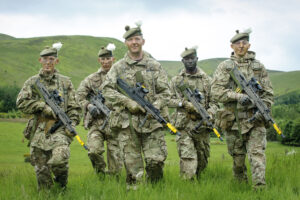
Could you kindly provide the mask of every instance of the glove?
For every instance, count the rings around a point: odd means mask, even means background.
[[[67,136],[72,137],[76,136],[75,135],[74,133],[71,133],[67,128],[65,129]],[[76,127],[76,122],[74,122],[72,121],[71,125],[74,130]]]
[[[96,116],[100,114],[100,113],[96,106],[92,105],[93,104],[88,104],[88,106],[87,107],[89,112],[93,118],[94,118],[98,117]]]
[[[45,105],[43,110],[42,111],[42,112],[46,118],[53,119],[55,119],[56,121],[57,117],[56,115],[50,106],[46,105]]]
[[[256,111],[253,117],[250,118],[249,121],[250,122],[263,121],[264,119],[263,115],[258,111]]]
[[[211,124],[214,124],[214,120],[213,115],[208,109],[209,121]]]
[[[134,101],[130,99],[129,98],[125,105],[126,107],[130,112],[131,113],[133,114],[144,113],[146,112],[139,104]]]
[[[244,94],[240,94],[238,97],[238,103],[243,106],[246,106],[252,103],[252,102],[248,95]]]
[[[197,112],[195,108],[191,102],[185,101],[183,103],[183,107],[189,112]]]

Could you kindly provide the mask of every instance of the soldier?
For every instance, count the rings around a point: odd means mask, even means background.
[[[197,129],[194,128],[201,122],[201,117],[197,112],[193,104],[186,99],[184,95],[184,88],[189,87],[193,92],[197,88],[201,95],[202,93],[203,99],[201,103],[204,108],[206,108],[211,118],[211,120],[216,110],[216,105],[211,100],[210,90],[211,78],[202,70],[197,65],[198,58],[197,55],[196,48],[186,48],[181,55],[183,64],[185,68],[176,76],[171,79],[170,87],[172,96],[168,107],[174,107],[176,110],[174,115],[175,125],[181,132],[181,136],[176,138],[177,146],[180,159],[180,170],[181,176],[185,179],[192,179],[197,175],[199,178],[200,173],[204,170],[208,163],[208,159],[210,152],[210,129],[203,124]]]
[[[262,86],[262,91],[258,93],[258,94],[270,109],[273,99],[273,90],[266,70],[263,64],[259,61],[255,59],[255,52],[249,51],[247,50],[250,48],[249,37],[251,30],[247,30],[244,32],[237,31],[233,38],[230,40],[233,51],[231,58],[220,63],[216,71],[215,70],[212,86],[212,95],[214,99],[224,104],[224,108],[218,111],[217,115],[216,124],[219,125],[226,134],[226,138],[228,150],[233,159],[233,171],[234,177],[238,180],[247,182],[247,171],[245,163],[246,152],[247,153],[251,168],[252,174],[252,183],[255,189],[265,185],[265,175],[266,159],[265,155],[266,141],[266,125],[261,114],[257,112],[255,107],[247,94],[236,92],[237,85],[230,74],[235,65],[248,81],[254,76]],[[248,120],[253,117],[255,112],[254,121]]]
[[[115,48],[114,44],[110,44],[106,47],[102,47],[99,51],[98,56],[98,62],[101,64],[101,68],[96,72],[90,75],[83,80],[80,85],[77,91],[77,98],[83,110],[84,116],[84,125],[86,129],[89,129],[88,136],[87,144],[89,148],[88,155],[96,172],[104,175],[105,171],[106,164],[104,160],[103,154],[105,150],[104,147],[104,141],[107,140],[107,151],[108,173],[113,174],[119,175],[121,171],[122,167],[122,162],[118,139],[117,140],[118,135],[114,132],[110,131],[109,125],[104,125],[103,129],[104,117],[102,113],[94,105],[89,102],[90,95],[97,95],[100,90],[101,84],[105,81],[107,73],[110,69],[115,59],[112,53]],[[105,103],[107,104],[107,100]]]
[[[133,100],[123,94],[117,87],[116,81],[118,77],[127,82],[131,87],[135,87],[138,82],[143,84],[149,91],[145,98],[159,110],[165,107],[170,96],[167,80],[167,75],[159,63],[146,53],[141,49],[145,43],[139,23],[136,28],[125,27],[126,33],[123,35],[128,51],[122,59],[113,65],[107,76],[103,91],[105,96],[112,104],[115,111],[111,117],[110,126],[116,133],[121,135],[121,147],[123,151],[124,159],[127,175],[127,189],[137,189],[136,184],[142,180],[144,170],[143,161],[143,155],[146,164],[147,180],[153,183],[158,181],[163,178],[163,170],[164,162],[167,156],[167,152],[163,129],[162,125],[154,119],[150,117],[142,127],[138,127],[145,116],[145,110],[141,107]]]
[[[23,113],[34,115],[34,117],[31,121],[28,133],[32,133],[26,137],[30,139],[30,144],[31,164],[34,166],[37,178],[38,186],[38,190],[45,188],[50,188],[53,184],[51,172],[54,174],[54,181],[60,185],[64,189],[66,188],[68,177],[68,163],[70,155],[70,150],[69,146],[73,139],[73,135],[62,126],[57,129],[54,133],[51,134],[47,132],[53,125],[57,121],[57,117],[51,108],[45,103],[35,87],[36,80],[39,79],[50,92],[56,90],[61,93],[64,100],[60,105],[72,122],[72,126],[75,127],[78,123],[80,119],[79,116],[80,107],[75,100],[75,92],[72,83],[68,77],[61,75],[55,67],[59,62],[57,49],[47,47],[41,51],[39,61],[41,64],[42,68],[38,74],[29,78],[25,83],[17,98],[17,106]]]

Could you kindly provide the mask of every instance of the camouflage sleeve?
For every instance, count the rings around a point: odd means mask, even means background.
[[[117,79],[118,75],[117,70],[117,66],[115,65],[113,65],[109,72],[108,71],[106,79],[104,82],[101,86],[100,90],[102,90],[104,96],[107,102],[109,102],[107,105],[112,107],[117,106],[124,106],[125,102],[129,100],[129,98],[117,91]]]
[[[33,90],[35,81],[34,78],[30,78],[25,82],[23,87],[18,95],[16,103],[18,109],[22,111],[23,113],[28,114],[34,114],[42,111],[45,105],[45,102],[41,101],[36,91]]]
[[[92,91],[91,90],[89,80],[88,78],[85,78],[80,84],[76,92],[76,97],[79,104],[83,111],[85,112],[86,108],[89,103],[89,101],[87,99],[88,94]]]
[[[184,101],[180,98],[180,95],[178,91],[177,92],[176,81],[177,77],[176,76],[172,78],[170,82],[170,87],[171,97],[169,103],[169,107],[171,107],[175,108],[179,107],[180,102]]]
[[[70,117],[69,118],[77,124],[79,124],[80,120],[80,112],[81,110],[79,105],[76,100],[75,95],[75,90],[71,81],[69,79],[68,96],[68,102],[66,114]]]
[[[236,101],[236,94],[237,94],[233,89],[229,88],[230,75],[228,71],[226,69],[226,61],[221,63],[220,63],[215,72],[213,76],[213,78],[211,86],[211,94],[212,100],[218,102],[222,103],[226,103],[234,101]]]
[[[164,71],[160,65],[160,70],[159,70],[157,79],[155,87],[156,93],[156,99],[153,104],[154,105],[158,108],[162,108],[169,105],[168,104],[168,103],[170,99],[170,89],[169,89],[167,73],[166,74],[165,69]]]
[[[263,64],[261,64],[262,70],[261,83],[263,90],[262,94],[260,96],[262,99],[266,104],[269,108],[273,103],[273,88],[267,72]]]

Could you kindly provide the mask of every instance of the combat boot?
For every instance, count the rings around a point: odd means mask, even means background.
[[[155,164],[153,163],[146,166],[147,177],[147,181],[150,181],[152,183],[156,183],[162,179],[163,177],[163,171],[162,164]]]
[[[54,181],[56,183],[65,191],[67,188],[68,177],[68,173],[65,173],[55,176]]]

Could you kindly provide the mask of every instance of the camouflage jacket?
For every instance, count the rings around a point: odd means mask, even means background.
[[[247,121],[251,116],[252,118],[255,109],[253,105],[247,106],[241,106],[234,98],[235,90],[237,86],[229,74],[234,67],[234,63],[236,63],[240,71],[245,77],[249,81],[253,76],[257,79],[261,85],[263,90],[258,94],[266,104],[269,107],[271,107],[273,100],[273,89],[266,70],[263,64],[262,64],[257,60],[255,58],[255,53],[251,51],[248,51],[244,58],[238,58],[232,53],[231,58],[220,63],[215,72],[212,84],[212,96],[215,100],[220,102],[224,104],[224,108],[219,111],[219,122],[222,129],[227,129],[238,130],[238,123],[235,121],[237,116],[240,122],[241,132],[244,133],[248,132],[255,124]],[[237,112],[235,115],[235,110]]]
[[[99,127],[103,124],[104,120],[103,119],[104,116],[100,115],[100,116],[97,120],[93,119],[87,109],[87,105],[91,102],[89,102],[89,95],[94,94],[92,95],[96,95],[100,90],[100,86],[102,85],[106,78],[107,72],[106,72],[101,68],[96,72],[92,74],[91,74],[83,80],[78,88],[76,93],[76,97],[83,111],[84,117],[84,124],[85,128],[89,128],[93,125],[95,125]],[[107,101],[104,103],[107,104]]]
[[[60,105],[72,121],[77,124],[80,120],[79,116],[80,108],[75,99],[75,92],[72,83],[68,77],[59,74],[56,70],[53,75],[49,76],[44,75],[42,70],[40,70],[39,74],[31,77],[25,82],[17,98],[17,107],[23,112],[27,114],[31,114],[35,116],[37,120],[37,125],[36,130],[34,134],[31,139],[31,146],[37,147],[44,150],[50,150],[57,146],[62,145],[69,145],[72,140],[66,132],[64,127],[61,127],[52,134],[46,133],[52,126],[56,122],[52,119],[48,119],[43,116],[42,111],[44,109],[45,103],[42,97],[39,96],[37,89],[35,89],[35,81],[39,78],[48,90],[50,92],[57,89],[62,96],[64,100]]]
[[[180,85],[187,84],[192,91],[194,92],[195,89],[198,89],[201,94],[202,94],[204,98],[201,104],[208,112],[209,114],[214,115],[217,109],[217,104],[211,100],[211,79],[202,69],[198,68],[196,74],[188,74],[184,68],[177,76],[172,78],[170,83],[171,91],[171,98],[169,103],[169,107],[174,107],[176,109],[173,119],[176,128],[181,129],[185,128],[190,129],[194,129],[195,126],[200,122],[201,118],[199,114],[187,112],[184,108],[180,107],[179,104],[187,100],[182,91],[180,91]],[[196,118],[192,120],[191,115],[196,115]]]
[[[111,117],[110,124],[111,128],[127,128],[132,122],[132,125],[137,132],[149,133],[158,128],[163,126],[154,119],[148,119],[142,128],[138,127],[141,122],[144,118],[146,114],[130,114],[128,110],[125,107],[124,102],[128,97],[118,91],[116,83],[117,78],[119,77],[128,83],[131,87],[135,87],[137,82],[136,77],[136,73],[139,71],[142,77],[144,86],[150,91],[145,98],[157,108],[161,110],[167,106],[167,103],[170,97],[170,93],[169,89],[167,76],[166,72],[162,69],[161,65],[147,53],[144,52],[143,59],[139,61],[135,61],[130,58],[127,52],[123,59],[114,64],[108,73],[107,78],[103,85],[103,93],[106,99],[112,104],[112,109],[116,112],[113,112]]]

